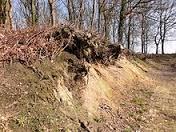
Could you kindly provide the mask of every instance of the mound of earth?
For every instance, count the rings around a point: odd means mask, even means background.
[[[175,108],[170,105],[166,105],[168,109],[162,111],[158,115],[159,105],[152,102],[153,97],[163,106],[162,101],[172,92],[165,89],[167,85],[174,91],[173,87],[176,85],[173,83],[175,72],[174,73],[175,63],[173,56],[149,57],[142,58],[133,56],[133,53],[127,50],[122,51],[120,45],[112,45],[109,41],[102,38],[95,33],[91,33],[76,29],[70,25],[62,25],[54,28],[31,29],[9,33],[4,32],[0,39],[1,50],[0,55],[1,62],[0,65],[0,131],[29,132],[38,131],[63,131],[67,132],[76,131],[85,131],[89,132],[100,131],[106,132],[147,130],[151,130],[155,129],[151,123],[156,124],[162,128],[157,120],[160,119],[163,121],[162,112],[168,119],[168,123],[173,123],[175,119],[173,110],[171,110],[169,116],[166,110],[170,110],[169,108]],[[161,81],[166,76],[171,77],[170,86]],[[158,92],[160,87],[164,92]],[[158,78],[160,73],[163,78]],[[171,102],[174,107],[174,101],[171,101]],[[169,124],[168,126],[173,127],[173,125]],[[166,130],[175,130],[173,129],[163,129]],[[166,95],[164,91],[168,91]],[[163,100],[159,100],[162,96]],[[162,71],[167,70],[167,72]]]
[[[122,120],[120,120],[121,116],[120,111],[120,101],[124,95],[128,92],[137,81],[140,77],[140,81],[147,79],[144,76],[145,72],[141,71],[141,66],[129,61],[124,57],[120,58],[111,65],[107,66],[100,64],[92,64],[80,61],[76,56],[67,52],[63,52],[60,56],[58,56],[52,61],[48,59],[44,59],[43,61],[37,61],[30,66],[22,64],[19,62],[1,65],[0,71],[1,69],[0,96],[1,100],[0,115],[0,123],[1,121],[0,129],[8,131],[116,131],[125,129],[128,125]]]
[[[22,63],[26,65],[30,65],[38,60],[42,60],[47,58],[51,60],[55,59],[56,56],[60,56],[64,50],[65,51],[74,55],[79,59],[86,61],[90,63],[97,63],[95,62],[106,64],[112,60],[117,59],[121,51],[121,46],[117,44],[110,44],[112,43],[99,35],[99,34],[91,32],[79,30],[74,27],[75,26],[69,25],[58,25],[60,26],[49,28],[39,28],[29,29],[12,32],[6,32],[1,34],[0,43],[0,61],[2,62],[9,63],[18,62]]]

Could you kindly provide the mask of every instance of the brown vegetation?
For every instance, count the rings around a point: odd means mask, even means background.
[[[43,28],[37,29],[37,28],[22,30],[15,32],[7,32],[3,33],[1,38],[0,41],[0,48],[1,52],[0,54],[1,62],[6,62],[10,63],[18,61],[25,64],[29,65],[37,60],[41,60],[45,58],[50,58],[48,59],[53,60],[56,56],[61,54],[64,50],[72,54],[76,55],[76,57],[82,60],[86,60],[88,62],[95,62],[106,63],[110,61],[112,59],[117,59],[121,51],[121,49],[119,45],[114,45],[96,33],[86,32],[84,32],[75,28],[74,26],[70,25],[59,25],[59,26],[51,28]]]

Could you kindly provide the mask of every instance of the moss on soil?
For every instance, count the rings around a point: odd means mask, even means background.
[[[34,72],[31,68],[27,68],[27,67],[19,63],[15,63],[11,65],[7,65],[6,68],[5,75],[10,77],[14,80],[11,85],[16,86],[20,83],[20,89],[24,92],[20,92],[21,96],[13,99],[18,102],[15,109],[17,115],[9,119],[8,119],[10,129],[14,131],[26,132],[27,131],[33,131],[37,132],[50,130],[48,131],[77,131],[81,129],[78,120],[88,120],[87,113],[82,107],[80,102],[73,98],[74,105],[70,106],[59,100],[54,96],[54,90],[57,90],[57,80],[62,77],[63,79],[67,74],[67,67],[68,65],[66,60],[68,57],[61,56],[56,58],[56,59],[53,63],[49,60],[45,60],[42,62],[37,62],[32,66],[38,70]],[[68,79],[64,79],[65,83]],[[18,94],[20,93],[15,93]]]

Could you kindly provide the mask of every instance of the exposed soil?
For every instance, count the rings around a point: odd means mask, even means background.
[[[176,55],[154,56],[144,61],[137,58],[126,60],[128,59],[122,57],[113,64],[107,66],[100,64],[88,64],[82,65],[77,57],[71,54],[65,53],[51,62],[49,59],[39,63],[35,63],[32,67],[27,67],[19,63],[15,63],[11,65],[5,65],[5,67],[0,67],[0,131],[24,132],[43,131],[56,132],[60,131],[73,132],[77,131],[104,132],[115,132],[122,131],[126,132],[141,131],[147,132],[150,131],[159,132],[161,131],[172,132],[176,131]]]
[[[160,56],[154,56],[150,59],[146,59],[146,62],[148,66],[148,70],[147,75],[150,79],[149,80],[144,82],[145,83],[140,83],[136,85],[135,89],[133,85],[132,92],[131,90],[129,91],[130,95],[126,95],[126,99],[121,101],[121,107],[123,111],[121,115],[124,115],[125,112],[126,114],[125,118],[127,123],[128,124],[124,130],[125,131],[133,131],[156,132],[175,132],[176,130],[176,66],[176,56],[174,55],[164,55]]]

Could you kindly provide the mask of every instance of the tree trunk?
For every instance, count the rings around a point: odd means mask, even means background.
[[[0,26],[5,27],[7,29],[12,29],[12,9],[11,0],[0,0]]]
[[[162,54],[165,54],[164,49],[164,43],[162,43]]]
[[[120,15],[119,25],[118,32],[118,42],[119,44],[123,44],[123,35],[124,31],[125,17],[125,5],[126,7],[127,0],[121,0],[121,4]]]
[[[7,0],[6,3],[6,19],[5,24],[6,28],[11,30],[12,28],[12,9],[11,0]]]
[[[90,27],[92,31],[94,23],[95,11],[95,7],[96,9],[95,4],[96,0],[93,0],[93,6],[91,19],[90,25],[91,23]]]
[[[79,14],[78,18],[79,16],[78,21],[79,19],[78,26],[80,28],[82,28],[83,24],[83,20],[84,10],[84,0],[80,0],[79,7],[80,5],[79,10]]]
[[[5,24],[6,15],[5,14],[5,4],[4,0],[0,0],[0,26],[2,26],[2,28]]]
[[[110,20],[111,22],[110,18],[111,20],[110,16],[112,12],[110,14],[109,12],[109,8],[107,4],[108,3],[103,3],[103,10],[106,10],[104,11],[103,11],[104,23],[103,28],[104,26],[104,34],[106,39],[110,38],[109,37],[110,31]]]
[[[71,6],[71,1],[69,0],[67,2],[67,7],[69,19],[69,21],[71,21],[72,23],[73,19],[72,14],[73,12]]]
[[[132,17],[133,16],[129,15],[128,26],[128,31],[127,44],[127,48],[130,49],[131,43],[131,25],[132,27],[131,23]]]
[[[156,54],[160,53],[159,52],[159,44],[156,44]]]
[[[50,11],[50,15],[51,19],[50,17],[51,23],[51,25],[54,26],[56,25],[56,13],[55,4],[55,0],[48,0]]]
[[[76,15],[75,12],[73,0],[67,0],[67,8],[69,16],[69,21],[73,23],[75,22]]]
[[[31,22],[32,22],[31,25],[34,26],[36,25],[36,19],[37,21],[36,15],[37,17],[36,12],[36,0],[32,0],[31,3],[31,9],[32,7],[31,13],[32,17],[30,18],[32,19]]]
[[[144,15],[142,13],[141,22],[141,45],[142,51],[140,52],[145,53],[145,21],[144,23],[145,19],[144,21]]]
[[[162,54],[165,54],[164,47],[166,35],[166,22],[164,22],[163,27],[163,35],[161,40]]]
[[[148,37],[147,24],[145,22],[145,32],[144,37],[145,45],[145,49],[144,53],[147,54],[148,52]],[[145,18],[145,20],[146,20],[146,19]]]
[[[113,30],[112,28],[113,32],[113,43],[116,43],[116,21],[114,17],[113,22]]]
[[[98,32],[100,32],[100,27],[101,23],[100,25],[101,21],[101,0],[98,0],[98,21],[97,19],[98,23]]]
[[[154,35],[154,40],[156,47],[156,54],[160,53],[159,52],[159,48],[160,40],[161,39],[157,40],[157,36],[158,37],[160,30],[159,32],[159,27],[158,30],[155,36]]]

